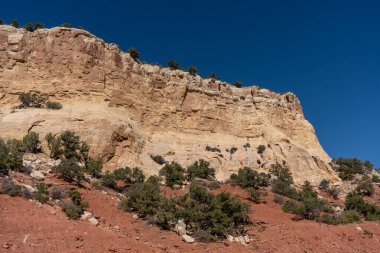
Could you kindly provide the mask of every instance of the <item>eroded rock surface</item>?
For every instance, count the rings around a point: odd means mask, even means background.
[[[216,169],[218,178],[223,180],[243,165],[266,171],[274,163],[286,164],[291,170],[297,184],[307,180],[317,185],[324,177],[336,183],[340,181],[329,164],[330,159],[319,143],[312,125],[305,119],[298,98],[292,93],[279,94],[255,86],[238,89],[224,82],[193,76],[188,73],[137,62],[113,44],[108,44],[86,31],[66,28],[40,29],[33,33],[7,26],[0,26],[0,136],[8,138],[21,137],[29,131],[39,132],[42,137],[49,132],[56,133],[72,129],[91,145],[93,154],[101,154],[108,170],[127,165],[140,167],[148,174],[156,174],[161,167],[152,161],[150,155],[161,155],[168,161],[174,160],[186,166],[201,158],[209,161]],[[31,109],[10,109],[18,103],[18,93],[28,91],[37,92],[63,104],[62,110]],[[256,152],[259,145],[265,145],[266,149],[261,155]],[[217,148],[216,152],[206,151],[207,146]]]

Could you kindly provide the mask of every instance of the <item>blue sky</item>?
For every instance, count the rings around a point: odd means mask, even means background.
[[[115,43],[125,50],[134,46],[140,51],[142,59],[149,62],[158,62],[164,66],[169,59],[177,60],[183,67],[194,64],[204,76],[214,71],[221,79],[229,82],[240,81],[247,85],[255,84],[279,92],[292,91],[300,98],[306,117],[314,126],[323,148],[333,157],[355,157],[372,161],[376,167],[380,167],[380,31],[380,1],[360,0],[353,1],[347,0],[306,0],[238,0],[148,1],[140,0],[76,1],[68,0],[55,3],[51,1],[26,1],[19,0],[16,4],[8,0],[1,4],[0,18],[7,23],[14,18],[21,23],[40,21],[49,27],[68,22],[75,26],[83,26],[106,41]]]

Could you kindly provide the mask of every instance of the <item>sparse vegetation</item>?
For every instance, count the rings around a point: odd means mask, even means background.
[[[372,175],[372,182],[375,183],[380,183],[380,177],[376,175]]]
[[[61,107],[63,107],[61,103],[57,102],[53,102],[49,101],[46,104],[46,108],[54,110],[59,110],[63,108]]]
[[[47,99],[44,97],[36,93],[30,92],[23,92],[19,94],[19,99],[21,103],[20,108],[26,108],[30,107],[41,108],[43,107]]]
[[[39,134],[35,132],[32,131],[23,137],[23,142],[22,140],[23,146],[26,152],[35,153],[40,153],[42,150],[39,139]]]
[[[49,199],[49,193],[47,185],[44,183],[37,183],[36,188],[37,189],[34,193],[34,199],[35,199],[39,202],[43,204],[47,202]]]
[[[259,145],[257,148],[257,153],[259,154],[263,154],[266,149],[266,146],[264,145]]]
[[[232,147],[229,151],[232,156],[238,149],[237,147]]]
[[[71,183],[75,181],[79,184],[84,178],[84,170],[78,163],[76,159],[72,158],[70,159],[63,159],[58,165],[53,167],[53,171],[58,174],[59,177],[68,182]]]
[[[194,76],[197,75],[198,72],[197,71],[196,67],[192,66],[189,66],[188,71],[190,74],[190,75]]]
[[[379,207],[375,204],[366,202],[361,195],[355,191],[350,193],[346,196],[345,205],[347,210],[352,210],[356,211],[364,216],[366,220],[380,220],[380,207]]]
[[[62,27],[68,28],[72,28],[71,24],[65,22],[65,23],[60,24],[59,26]]]
[[[186,178],[184,172],[185,174],[185,169],[179,164],[175,162],[170,162],[172,163],[168,163],[160,170],[159,174],[162,176],[165,176],[165,182],[167,186],[172,187],[175,185],[179,185],[181,186]]]
[[[166,163],[166,160],[160,155],[153,155],[149,156],[151,157],[153,161],[160,165],[162,165]]]
[[[8,175],[9,171],[12,170],[18,171],[22,168],[23,156],[23,147],[22,142],[14,139],[6,141],[0,138],[0,176],[4,176]]]
[[[46,135],[45,139],[47,140],[48,146],[51,152],[50,157],[57,159],[62,158],[69,159],[73,159],[77,161],[85,161],[85,162],[89,159],[88,155],[89,147],[87,143],[80,140],[80,137],[73,132],[69,131],[64,131],[60,136],[55,136],[50,133]]]
[[[13,19],[10,24],[10,26],[12,26],[16,28],[19,28],[19,24],[17,20],[15,19]]]
[[[239,169],[237,174],[233,173],[230,178],[230,181],[232,185],[238,185],[244,188],[248,188],[251,187],[255,189],[259,189],[261,187],[265,187],[269,186],[269,182],[270,176],[267,174],[263,173],[259,173],[255,170],[252,169],[248,167],[244,167]]]
[[[41,29],[45,28],[45,25],[43,23],[39,22],[35,22],[34,24],[32,23],[27,23],[24,25],[24,29],[30,32],[33,32],[39,29]]]
[[[206,151],[212,152],[216,152],[220,153],[222,151],[217,147],[211,147],[207,145],[206,147]]]
[[[176,62],[173,60],[169,60],[167,66],[172,70],[183,70],[181,66]]]
[[[29,190],[25,187],[15,184],[15,183],[12,179],[8,178],[0,178],[0,194],[6,194],[10,196],[15,197],[17,196],[26,198],[30,199],[32,196],[32,195]]]
[[[241,88],[242,87],[242,83],[239,81],[237,81],[232,85],[238,88]]]
[[[64,190],[60,187],[56,186],[54,186],[51,188],[50,195],[53,200],[60,200],[64,198],[65,194]]]
[[[270,171],[272,175],[276,178],[272,181],[272,192],[294,199],[298,199],[298,194],[296,190],[292,186],[293,182],[293,178],[288,168],[284,167],[283,167],[279,164],[274,164],[276,165],[272,165],[272,167]]]
[[[103,164],[102,160],[100,157],[92,158],[90,157],[85,164],[85,171],[90,175],[95,178],[99,178],[101,175]]]
[[[359,174],[363,175],[363,174],[371,172],[373,170],[373,166],[370,162],[366,161],[362,161],[358,159],[354,158],[340,158],[335,160],[334,161],[335,165],[334,168],[338,173],[340,178],[345,181],[348,181],[353,179],[355,175]]]
[[[134,48],[129,48],[128,51],[129,55],[130,53],[131,58],[135,60],[135,61],[139,59],[140,55],[138,51]]]
[[[219,79],[215,73],[211,73],[208,78],[214,79],[215,80],[219,80]]]
[[[372,196],[374,193],[374,188],[372,184],[372,182],[369,178],[365,180],[360,182],[356,188],[355,191],[359,194],[363,196]]]
[[[187,171],[188,177],[190,180],[194,178],[213,179],[215,178],[215,169],[211,167],[210,168],[210,163],[202,159],[198,160],[200,161],[196,161],[191,165],[187,168]]]

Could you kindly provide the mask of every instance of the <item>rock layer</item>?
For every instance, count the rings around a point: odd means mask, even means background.
[[[305,119],[298,98],[292,93],[279,94],[257,87],[236,88],[224,82],[191,75],[185,72],[142,63],[134,60],[114,44],[108,44],[84,30],[64,28],[40,29],[33,33],[7,26],[0,26],[0,105],[1,137],[18,138],[30,131],[38,132],[42,136],[49,132],[56,133],[72,129],[91,145],[93,155],[101,155],[109,170],[122,166],[140,166],[147,174],[156,174],[161,167],[152,161],[149,155],[162,155],[167,161],[177,161],[185,166],[199,159],[207,159],[216,169],[218,178],[223,180],[244,165],[266,171],[274,163],[285,164],[290,168],[297,184],[307,180],[317,185],[324,177],[335,183],[340,181],[329,164],[331,160],[319,143],[312,125]],[[18,93],[28,91],[37,92],[63,104],[63,109],[57,111],[33,108],[12,110],[18,103]],[[258,154],[257,149],[259,145],[267,146],[263,154]],[[207,147],[215,148],[207,152]]]

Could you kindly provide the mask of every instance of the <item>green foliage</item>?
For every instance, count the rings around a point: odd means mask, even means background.
[[[167,66],[168,64],[168,67],[172,70],[183,70],[179,64],[173,60],[169,60]]]
[[[269,186],[269,182],[270,176],[267,174],[263,173],[259,173],[255,170],[252,169],[248,167],[244,167],[239,169],[237,174],[233,173],[230,178],[230,182],[234,185],[238,185],[244,188],[246,188],[251,187],[257,189],[260,187],[264,187]]]
[[[88,208],[88,203],[83,200],[80,193],[76,190],[71,190],[67,192],[68,195],[71,199],[74,205],[78,206],[79,207],[83,210],[87,208]]]
[[[361,195],[370,196],[372,196],[374,193],[374,188],[371,181],[370,180],[366,180],[361,182],[360,182],[356,188],[355,191]]]
[[[172,163],[168,163],[160,170],[159,174],[162,176],[165,176],[165,182],[167,186],[172,187],[175,185],[182,185],[184,180],[186,179],[185,174],[184,176],[185,170],[180,164],[179,164],[175,162],[170,162]]]
[[[124,167],[126,168],[119,168],[115,170],[111,173],[107,172],[107,173],[103,175],[101,181],[103,186],[110,188],[112,188],[119,191],[123,189],[119,187],[118,188],[116,181],[116,180],[120,180],[124,182],[127,187],[136,183],[140,183],[144,182],[145,177],[141,169],[140,169],[136,167],[132,169],[128,167]]]
[[[275,194],[274,193],[273,200],[274,202],[281,205],[285,202],[283,201],[285,201],[283,196]]]
[[[272,192],[294,199],[298,199],[298,194],[296,190],[292,186],[293,182],[293,178],[288,168],[282,166],[278,164],[274,164],[276,165],[272,165],[272,167],[270,171],[276,178],[273,180],[272,185]]]
[[[63,108],[61,107],[63,107],[61,103],[57,102],[53,102],[49,101],[46,104],[46,108],[55,110],[59,110]]]
[[[78,206],[70,202],[68,202],[62,201],[61,204],[62,208],[66,215],[69,219],[76,220],[80,218],[83,213],[83,210]]]
[[[264,153],[265,149],[266,151],[266,146],[264,145],[259,145],[257,148],[257,153],[260,154]]]
[[[0,194],[6,194],[12,197],[16,197],[17,196],[26,198],[30,199],[32,196],[32,195],[29,190],[25,187],[16,184],[9,178],[0,178]]]
[[[60,199],[64,198],[65,194],[64,190],[60,187],[56,186],[53,186],[51,189],[50,194],[51,198],[55,200],[62,200]]]
[[[361,195],[360,195],[355,191],[350,193],[346,196],[346,198],[345,205],[347,210],[354,210],[362,214],[366,219],[367,220],[380,220],[380,207],[379,207],[375,204],[366,202]]]
[[[192,66],[189,66],[188,71],[190,74],[190,75],[194,76],[198,73],[196,67]]]
[[[247,191],[250,197],[251,201],[257,204],[261,203],[261,198],[266,195],[266,193],[258,190],[259,189],[256,189],[252,187],[248,188],[247,187]]]
[[[91,157],[86,161],[85,166],[85,171],[90,175],[93,177],[98,178],[101,176],[103,165],[102,159],[100,157],[92,158]]]
[[[316,220],[319,222],[325,223],[331,225],[347,224],[351,223],[360,222],[360,215],[358,212],[351,210],[347,210],[349,211],[344,211],[343,213],[339,215],[333,214],[323,214]]]
[[[60,27],[71,28],[72,28],[71,24],[67,23],[61,23],[63,24],[59,25]]]
[[[370,162],[366,161],[362,161],[358,159],[354,158],[341,158],[334,160],[335,164],[334,168],[338,173],[340,178],[345,181],[352,180],[356,174],[364,174],[372,171],[373,170],[373,166]]]
[[[32,32],[34,31],[34,27],[32,23],[28,23],[24,25],[24,29],[27,31]]]
[[[238,88],[241,88],[242,87],[242,83],[239,81],[237,81],[232,85]]]
[[[324,179],[320,182],[319,186],[319,190],[320,189],[326,192],[329,190],[330,186],[330,184],[328,180]]]
[[[101,176],[101,184],[105,187],[114,189],[118,190],[118,188],[115,179],[116,181],[114,174],[109,172],[106,172],[105,174]]]
[[[58,174],[59,177],[66,181],[71,183],[72,182],[77,181],[78,183],[84,179],[84,170],[78,163],[76,159],[70,158],[72,159],[63,159],[58,165],[53,167],[53,171]]]
[[[41,203],[46,203],[49,199],[49,193],[47,185],[43,183],[38,183],[36,186],[36,192],[34,194],[34,199],[35,199]]]
[[[40,94],[29,92],[23,92],[19,94],[19,99],[22,104],[21,103],[20,107],[25,108],[29,107],[42,108],[44,105],[46,101],[46,98],[39,95]]]
[[[217,147],[211,147],[207,145],[206,147],[206,151],[213,152],[219,152],[220,154],[221,150]]]
[[[36,30],[45,28],[45,25],[44,24],[40,22],[37,22],[33,24],[32,23],[28,23],[24,25],[24,29],[30,32],[34,32]]]
[[[239,149],[236,147],[232,147],[229,152],[230,152],[231,156],[232,155]]]
[[[10,170],[14,170],[18,171],[22,168],[23,156],[23,147],[22,142],[14,139],[6,141],[0,138],[0,176],[7,176]]]
[[[160,155],[152,155],[150,156],[153,161],[160,165],[162,165],[166,163],[165,159]]]
[[[200,161],[196,161],[191,165],[187,168],[187,170],[188,178],[191,179],[196,178],[211,179],[215,178],[215,169],[211,167],[210,168],[210,163],[202,159],[198,160]]]
[[[64,131],[60,136],[55,136],[50,133],[46,135],[45,139],[47,140],[48,146],[51,152],[50,157],[57,159],[62,158],[69,159],[73,159],[79,161],[86,161],[90,158],[88,156],[89,148],[88,144],[80,140],[80,137],[73,132],[69,131]]]
[[[380,177],[376,175],[372,175],[372,182],[375,183],[380,183]]]
[[[209,76],[209,78],[216,80],[220,80],[219,79],[215,73],[211,73]]]
[[[22,140],[23,146],[26,152],[34,153],[38,153],[42,150],[39,139],[39,134],[35,132],[32,131],[23,137],[23,142]]]
[[[10,24],[10,26],[12,26],[16,28],[19,28],[19,24],[17,20],[15,19],[13,19]]]
[[[132,59],[137,60],[139,59],[140,55],[138,51],[134,48],[130,48],[129,47],[128,52],[132,58]]]

